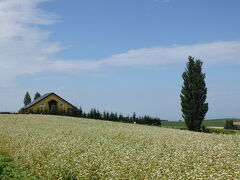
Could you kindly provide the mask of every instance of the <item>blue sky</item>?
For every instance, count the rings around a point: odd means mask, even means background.
[[[75,105],[87,110],[93,107],[103,110],[121,112],[127,115],[135,112],[139,115],[147,114],[165,119],[174,120],[181,119],[180,100],[179,96],[182,83],[181,73],[183,73],[189,54],[204,61],[204,71],[207,76],[206,80],[208,92],[209,111],[206,118],[223,118],[227,117],[240,118],[240,26],[239,22],[240,12],[240,1],[235,0],[119,0],[50,0],[1,0],[0,5],[0,20],[1,24],[0,35],[0,111],[17,111],[23,104],[23,96],[27,90],[33,95],[37,91],[43,94],[51,91],[55,92]]]

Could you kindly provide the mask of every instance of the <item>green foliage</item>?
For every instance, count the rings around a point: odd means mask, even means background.
[[[203,121],[208,110],[208,105],[209,104],[205,103],[207,96],[207,90],[205,82],[205,74],[202,73],[202,61],[198,60],[195,60],[193,57],[189,56],[186,70],[182,75],[183,81],[184,79],[184,84],[183,84],[180,96],[181,98],[181,102],[183,117],[187,126],[188,129],[192,131],[200,131],[202,122]]]
[[[39,92],[36,92],[34,98],[35,101],[37,99],[42,96],[41,95]]]
[[[66,172],[64,176],[63,175],[64,178],[62,179],[67,180],[77,180],[77,179],[75,174],[70,172]]]
[[[33,180],[38,179],[37,177],[15,166],[12,158],[7,156],[2,152],[0,152],[0,179],[3,180]]]
[[[226,122],[224,128],[225,129],[239,130],[240,130],[239,126],[233,124],[233,120],[226,120]]]
[[[205,126],[213,126],[224,127],[225,125],[226,120],[232,120],[237,122],[238,120],[240,123],[240,119],[230,119],[226,118],[224,119],[218,119],[204,120],[203,123]]]
[[[26,112],[26,110],[22,108],[18,111],[18,114],[25,114]]]
[[[224,129],[235,129],[234,124],[233,126],[233,121],[231,120],[227,120],[225,124]]]
[[[234,130],[224,129],[219,129],[211,128],[207,128],[208,132],[210,133],[225,134],[237,134],[238,132]]]
[[[29,93],[27,91],[24,98],[24,104],[25,106],[30,103],[31,103],[31,97]]]
[[[201,131],[206,133],[210,133],[209,129],[206,128],[204,124],[203,126],[202,124]]]

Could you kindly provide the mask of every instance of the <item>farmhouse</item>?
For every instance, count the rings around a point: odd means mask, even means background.
[[[27,112],[45,112],[62,111],[68,111],[73,109],[76,108],[76,107],[56,94],[52,92],[51,93],[47,93],[43,95],[29,104],[23,107],[23,109]]]

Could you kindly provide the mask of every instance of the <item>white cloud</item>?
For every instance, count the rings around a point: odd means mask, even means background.
[[[58,18],[56,15],[46,12],[38,8],[38,4],[48,0],[0,0],[0,20],[1,24],[0,33],[0,86],[6,86],[11,85],[14,79],[20,75],[32,74],[47,71],[53,71],[70,72],[74,71],[79,72],[85,72],[127,67],[134,68],[152,66],[160,66],[164,64],[170,64],[186,62],[188,56],[191,55],[202,60],[208,64],[240,64],[240,41],[222,41],[198,44],[194,45],[185,45],[163,46],[141,49],[131,50],[125,53],[117,54],[103,59],[95,60],[80,60],[56,59],[55,56],[62,48],[60,42],[49,42],[48,39],[50,32],[41,29],[39,25],[50,25],[56,22]]]
[[[0,85],[9,85],[9,82],[17,76],[24,74],[30,74],[43,71],[44,67],[49,63],[51,56],[57,52],[61,49],[59,43],[52,43],[46,42],[50,32],[45,31],[41,30],[37,25],[49,25],[55,23],[57,19],[57,16],[43,11],[36,6],[40,3],[45,1],[43,0],[0,0],[0,20],[1,24],[0,33]]]
[[[186,62],[189,55],[202,59],[205,63],[210,64],[240,64],[240,41],[220,41],[218,42],[206,43],[194,45],[188,45],[184,46],[180,45],[165,47],[163,46],[150,48],[131,50],[125,53],[113,55],[111,57],[99,60],[88,60],[80,61],[82,60],[63,61],[59,61],[53,62],[52,67],[57,67],[58,70],[75,70],[73,69],[82,70],[95,70],[103,68],[125,67],[129,67],[133,68],[151,66],[160,66],[166,64],[173,64]]]

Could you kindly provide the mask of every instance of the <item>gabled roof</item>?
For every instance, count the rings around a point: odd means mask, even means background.
[[[76,107],[67,101],[62,98],[56,94],[52,92],[51,93],[47,93],[38,98],[32,102],[23,107],[23,109],[27,109],[32,106],[44,99],[51,95],[54,95],[58,97],[69,104],[75,108],[76,108]]]

